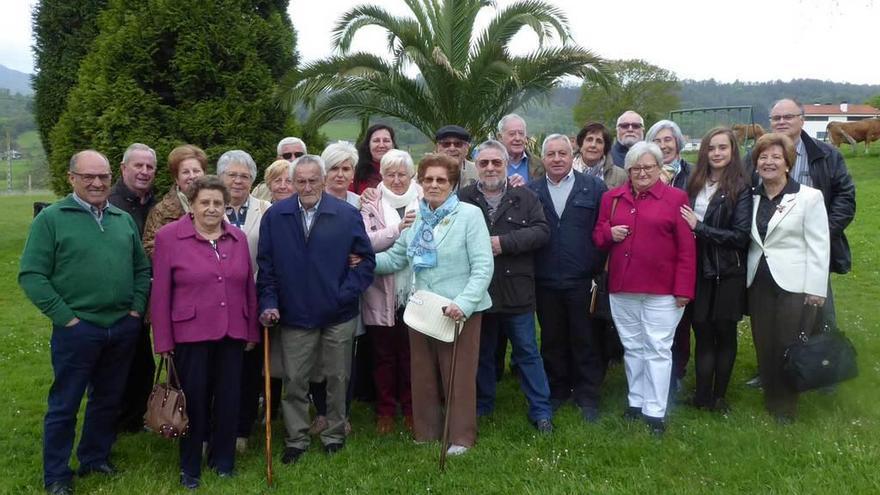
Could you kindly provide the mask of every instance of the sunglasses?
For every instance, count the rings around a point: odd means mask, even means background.
[[[284,153],[280,156],[286,160],[291,160],[291,158],[298,158],[304,156],[305,153],[300,151],[296,151],[298,152],[290,152]]]
[[[642,124],[638,123],[621,123],[617,125],[617,126],[622,129],[640,129],[643,127]]]

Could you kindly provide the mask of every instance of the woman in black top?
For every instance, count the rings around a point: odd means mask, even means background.
[[[681,207],[681,213],[697,237],[698,255],[696,294],[693,304],[693,323],[696,340],[696,392],[692,402],[695,407],[727,413],[730,409],[724,398],[731,375],[737,351],[737,323],[745,312],[746,290],[746,254],[749,243],[753,200],[747,178],[742,165],[735,136],[730,129],[718,127],[710,130],[702,140],[697,164],[687,187],[691,205]]]

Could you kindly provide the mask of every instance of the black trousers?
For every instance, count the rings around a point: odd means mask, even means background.
[[[221,473],[231,472],[234,467],[235,441],[239,413],[241,378],[245,343],[240,340],[225,338],[217,341],[177,344],[174,353],[174,360],[186,398],[189,421],[189,433],[180,440],[180,456],[181,470],[190,476],[201,477],[202,442],[209,442],[207,466]]]
[[[737,322],[732,320],[715,320],[711,321],[694,323],[694,330],[696,341],[695,364],[696,385],[695,402],[699,406],[709,407],[713,406],[716,400],[724,398],[728,387],[735,361],[737,350]]]
[[[691,343],[690,340],[693,309],[692,305],[688,305],[685,310],[677,326],[671,350],[672,354],[672,379],[683,379],[686,374],[686,369],[690,356]]]
[[[263,366],[263,346],[257,346],[252,350],[243,353],[240,399],[240,408],[237,429],[237,436],[246,438],[250,437],[259,412],[259,401],[264,387],[262,370]]]
[[[121,406],[117,426],[117,432],[134,432],[141,431],[144,425],[144,416],[148,399],[152,389],[155,370],[155,362],[151,344],[149,326],[142,323],[141,329],[135,345],[135,349],[121,402]]]
[[[536,312],[541,328],[541,353],[550,388],[550,400],[566,400],[570,398],[579,406],[599,407],[600,389],[604,373],[604,366],[592,325],[592,319],[588,316],[589,294],[586,284],[584,288],[568,289],[552,289],[544,287],[536,287]]]

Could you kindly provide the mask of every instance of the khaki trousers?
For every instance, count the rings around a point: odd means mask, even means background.
[[[409,329],[414,440],[421,442],[440,440],[443,434],[445,397],[452,357],[453,344],[442,342]],[[451,444],[472,447],[475,443],[477,431],[476,412],[476,376],[479,357],[479,344],[482,313],[474,313],[466,322],[459,336],[453,394],[453,406],[451,410],[449,440]]]
[[[321,442],[325,445],[345,442],[344,425],[346,406],[346,395],[351,367],[352,348],[357,318],[340,324],[317,329],[306,329],[291,327],[280,327],[281,340],[284,390],[282,409],[287,435],[284,446],[307,450],[310,442],[308,431],[310,426],[309,409],[309,379],[317,373],[327,379],[327,418],[329,425],[321,434]]]

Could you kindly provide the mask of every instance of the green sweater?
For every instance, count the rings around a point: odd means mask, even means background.
[[[144,313],[150,286],[150,263],[143,250],[136,224],[128,214],[112,205],[105,209],[100,227],[94,217],[70,195],[40,212],[34,220],[22,255],[18,280],[27,297],[56,325],[63,326],[76,317],[103,327],[109,327],[132,310]]]

